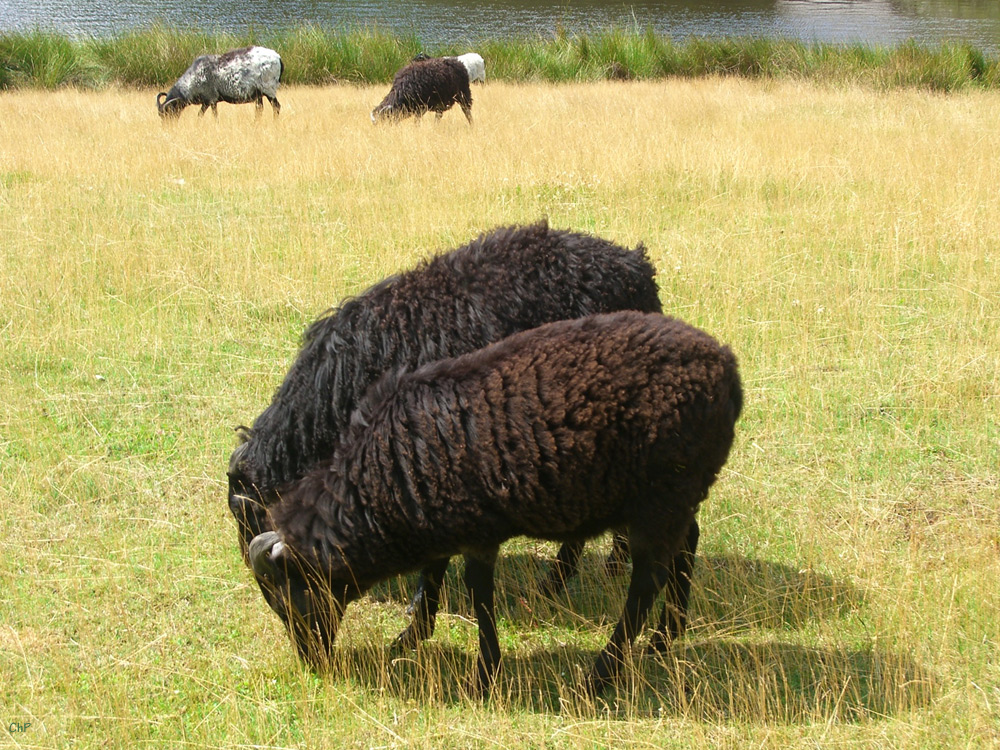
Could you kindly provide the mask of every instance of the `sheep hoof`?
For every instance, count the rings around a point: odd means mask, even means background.
[[[659,631],[655,631],[650,637],[646,653],[652,656],[666,654],[671,648],[673,640],[670,636]]]
[[[466,687],[466,691],[470,697],[483,701],[489,700],[493,694],[493,689],[499,674],[499,666],[495,672],[490,673],[480,664],[475,677],[470,678],[467,682]]]
[[[425,632],[415,623],[410,623],[396,638],[393,643],[394,649],[412,651],[417,649],[420,643],[430,637],[431,633]]]

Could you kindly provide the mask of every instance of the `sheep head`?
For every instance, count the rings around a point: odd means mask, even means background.
[[[173,119],[178,118],[185,106],[184,100],[180,97],[174,94],[173,89],[169,95],[165,92],[160,92],[157,96],[157,104],[158,112],[161,118],[169,118]]]
[[[376,124],[384,120],[396,120],[401,119],[399,115],[391,105],[386,105],[384,102],[371,111],[371,121]]]
[[[347,604],[360,596],[360,591],[352,582],[338,581],[294,553],[277,532],[271,531],[259,535],[250,542],[248,555],[252,569],[267,603],[284,623],[300,657],[315,669],[322,670],[327,667],[339,623]]]
[[[267,515],[267,508],[280,500],[274,490],[266,491],[260,490],[247,454],[250,442],[242,442],[231,455],[228,473],[228,503],[230,510],[236,521],[240,546],[245,561],[249,562],[248,553],[249,544],[253,538],[271,529],[270,521]]]

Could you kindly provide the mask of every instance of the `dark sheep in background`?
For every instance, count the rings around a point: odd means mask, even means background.
[[[217,102],[223,102],[236,104],[255,102],[257,115],[262,113],[264,96],[270,101],[275,117],[280,113],[280,106],[276,94],[284,68],[280,57],[276,51],[263,47],[254,46],[229,51],[220,55],[206,55],[198,57],[178,80],[168,93],[160,92],[157,97],[157,107],[161,117],[178,117],[187,105],[202,105],[199,115],[203,115],[208,107],[212,108],[213,114],[217,116]]]
[[[257,418],[229,459],[229,506],[237,521],[240,543],[245,561],[250,540],[270,527],[266,509],[278,501],[277,487],[302,477],[314,465],[329,458],[364,391],[384,373],[402,367],[414,369],[426,363],[471,352],[511,334],[557,320],[628,309],[654,313],[661,310],[653,269],[641,245],[632,251],[592,235],[552,229],[544,221],[531,226],[498,228],[459,248],[430,259],[412,270],[384,280],[317,320],[305,333],[303,346],[270,404]],[[445,558],[423,573],[412,606],[414,620],[399,638],[409,646],[433,633],[439,589],[448,565]],[[575,573],[583,542],[564,545],[544,589],[551,594]],[[618,537],[614,554],[619,559],[625,556],[623,541]]]
[[[438,119],[457,102],[471,125],[472,121],[471,109],[472,103],[469,74],[464,64],[455,58],[416,59],[396,73],[389,93],[371,113],[372,123],[386,119],[397,120],[413,115],[419,119],[425,112],[432,111],[437,114]]]
[[[479,628],[478,689],[487,693],[501,668],[494,609],[493,567],[502,542],[519,535],[566,542],[582,540],[616,526],[626,526],[634,565],[622,616],[587,681],[589,691],[596,694],[612,681],[660,591],[676,576],[673,559],[683,550],[694,516],[728,457],[743,399],[735,356],[706,333],[656,313],[622,312],[548,324],[455,359],[441,360],[411,372],[390,373],[369,390],[331,460],[280,491],[282,500],[273,510],[275,529],[252,540],[249,555],[267,602],[285,623],[300,656],[320,669],[328,663],[339,621],[347,605],[379,581],[462,554],[466,562],[465,576]]]

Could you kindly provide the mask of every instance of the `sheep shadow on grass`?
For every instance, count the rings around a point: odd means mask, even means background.
[[[696,556],[688,629],[689,637],[708,629],[713,635],[731,636],[762,629],[797,630],[811,623],[844,616],[859,606],[863,595],[855,586],[809,569],[799,569],[780,563],[734,556]],[[549,549],[503,552],[496,565],[496,602],[498,617],[519,625],[565,627],[585,625],[613,626],[622,610],[629,574],[613,575],[605,570],[606,542],[584,553],[580,562],[580,576],[569,581],[565,591],[552,598],[541,595],[538,588],[550,569],[548,561],[555,555]],[[462,576],[461,559],[454,559],[443,585],[441,612],[472,618],[471,608]],[[409,578],[396,578],[378,585],[368,593],[375,601],[409,603],[414,583]]]
[[[908,656],[883,648],[810,648],[784,642],[752,643],[723,639],[679,644],[667,657],[636,654],[620,685],[592,704],[581,689],[599,650],[562,645],[544,646],[529,652],[505,652],[504,667],[491,699],[497,709],[587,715],[595,712],[621,720],[670,716],[711,723],[787,724],[823,722],[848,723],[885,718],[930,705],[934,691],[931,673]],[[429,641],[413,652],[399,653],[386,644],[352,643],[339,647],[327,679],[352,681],[364,690],[421,703],[455,704],[474,699],[468,688],[476,660],[474,623],[467,623],[469,647],[449,642]]]
[[[787,642],[788,633],[820,621],[843,617],[861,606],[862,592],[852,585],[823,574],[778,563],[735,556],[697,557],[688,632],[666,655],[648,655],[640,638],[626,679],[597,708],[621,719],[669,715],[710,722],[803,723],[818,721],[850,722],[895,715],[930,703],[934,681],[928,670],[908,656],[878,646],[814,648]],[[609,576],[605,571],[603,545],[585,553],[579,578],[570,582],[566,592],[550,600],[537,593],[537,585],[547,571],[547,554],[530,550],[502,554],[497,566],[497,607],[505,668],[493,700],[521,709],[549,712],[576,711],[588,704],[578,691],[622,608],[628,576]],[[458,559],[448,572],[437,633],[416,651],[401,651],[390,646],[395,627],[403,627],[411,583],[401,578],[381,584],[362,605],[383,611],[385,640],[360,643],[351,638],[339,646],[332,677],[358,680],[367,687],[421,700],[456,702],[467,697],[466,682],[475,669],[476,627],[462,580]]]

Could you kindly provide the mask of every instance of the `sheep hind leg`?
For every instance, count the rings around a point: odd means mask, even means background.
[[[648,649],[649,653],[662,653],[667,651],[673,641],[683,636],[686,628],[687,614],[695,556],[700,532],[697,521],[693,521],[689,528],[682,548],[673,558],[669,567],[665,590],[666,597],[658,625],[650,639]]]
[[[584,547],[584,540],[565,542],[560,548],[548,574],[539,588],[539,593],[547,598],[551,598],[565,589],[568,581],[578,574],[578,563]]]
[[[639,498],[633,507],[645,510],[630,520],[627,531],[633,566],[626,600],[621,617],[607,645],[598,657],[587,683],[588,692],[594,697],[617,679],[623,663],[660,592],[675,573],[675,559],[690,543],[697,505],[704,494],[687,482],[650,487],[650,494],[645,498]],[[671,498],[666,506],[654,498]]]
[[[539,588],[539,592],[544,596],[551,598],[566,588],[566,583],[579,573],[579,561],[584,545],[583,541],[565,542],[560,548],[548,575]],[[622,575],[626,572],[629,555],[627,537],[621,529],[614,531],[612,542],[612,548],[605,563],[605,573],[610,576]]]
[[[646,553],[633,553],[633,571],[623,612],[607,645],[599,655],[587,682],[587,691],[592,696],[596,696],[617,679],[626,655],[648,615],[656,598],[668,577],[669,562],[661,561]]]
[[[273,110],[273,115],[275,119],[280,114],[281,106],[279,102],[276,97],[267,96]]]
[[[501,656],[496,625],[494,606],[494,568],[498,549],[494,548],[474,554],[465,553],[465,579],[478,624],[480,653],[477,662],[477,676],[471,690],[482,698],[488,695],[499,673],[501,665]]]
[[[412,616],[412,620],[405,630],[396,638],[395,643],[399,648],[414,649],[422,641],[427,639],[433,634],[439,603],[440,590],[449,560],[444,558],[421,570],[417,590],[407,610]]]

